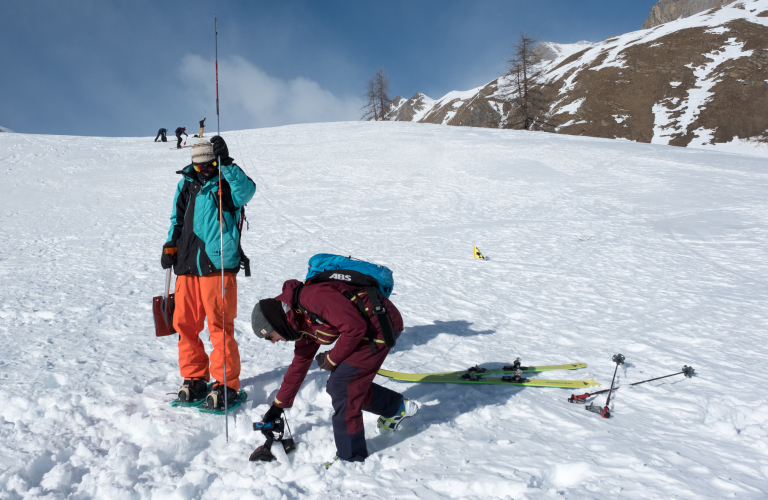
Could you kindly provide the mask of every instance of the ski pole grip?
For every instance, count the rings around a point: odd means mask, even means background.
[[[609,409],[606,405],[603,409],[601,414],[602,418],[610,418],[611,414]]]
[[[568,402],[573,403],[581,403],[586,401],[586,399],[591,395],[588,393],[586,393],[582,395],[577,395],[573,394],[568,398]]]
[[[170,248],[166,248],[164,249],[164,253],[168,255],[175,255],[178,251],[177,247],[174,247]]]

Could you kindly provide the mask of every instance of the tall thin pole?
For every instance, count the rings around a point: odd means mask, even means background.
[[[221,307],[221,324],[223,337],[224,369],[224,394],[225,410],[224,414],[225,424],[225,439],[228,443],[228,405],[227,368],[226,362],[227,356],[226,326],[225,321],[226,314],[225,309],[224,259],[223,252],[223,214],[222,191],[221,160],[219,155],[217,164],[219,181],[218,185],[219,205],[220,237],[220,255],[222,302]],[[218,28],[217,17],[215,13],[215,61],[216,83],[216,101],[217,123],[217,135],[220,135],[219,103],[218,86],[218,61],[217,48]]]

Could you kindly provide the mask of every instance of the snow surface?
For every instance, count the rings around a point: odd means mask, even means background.
[[[763,158],[702,150],[541,133],[392,122],[359,122],[303,125],[225,133],[232,154],[259,186],[247,210],[251,228],[242,239],[255,276],[239,279],[239,317],[235,323],[249,401],[230,418],[230,442],[225,444],[223,419],[167,406],[179,384],[175,338],[154,338],[150,302],[161,291],[160,246],[165,241],[178,169],[189,163],[188,150],[174,151],[150,138],[97,138],[10,134],[1,136],[0,329],[4,345],[0,373],[6,401],[0,409],[0,498],[239,498],[478,498],[548,499],[553,498],[765,498],[768,494],[768,404],[765,387],[768,274],[768,168]],[[284,279],[303,277],[308,257],[321,251],[348,254],[390,265],[397,281],[393,297],[408,327],[384,366],[392,370],[416,372],[464,369],[470,365],[499,366],[520,356],[528,364],[586,361],[586,370],[542,373],[542,378],[595,378],[606,387],[613,372],[612,355],[621,351],[628,361],[616,374],[619,385],[680,371],[684,363],[696,367],[698,377],[675,377],[618,391],[610,401],[615,416],[608,421],[565,400],[574,391],[546,388],[410,384],[376,379],[422,404],[420,412],[393,436],[377,436],[373,417],[365,419],[371,457],[363,464],[338,463],[326,472],[320,464],[334,455],[326,372],[313,369],[288,416],[299,450],[270,464],[248,463],[248,454],[263,441],[250,425],[263,415],[293,354],[289,345],[272,346],[252,335],[248,317],[257,299],[277,295]],[[491,260],[472,259],[473,244]]]

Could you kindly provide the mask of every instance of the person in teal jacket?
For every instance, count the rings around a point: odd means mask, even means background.
[[[237,288],[236,275],[242,267],[250,276],[249,263],[242,250],[240,243],[243,208],[252,198],[256,189],[255,184],[231,158],[223,138],[216,136],[209,141],[201,140],[192,146],[192,163],[178,172],[182,177],[177,186],[171,218],[171,225],[160,263],[165,270],[173,266],[177,278],[175,288],[175,307],[172,324],[179,335],[179,359],[180,373],[184,381],[178,392],[179,401],[194,402],[206,397],[205,405],[210,409],[223,408],[225,389],[230,402],[236,398],[240,383],[240,360],[238,346],[234,338],[234,319],[237,314]],[[209,358],[199,337],[204,327],[206,316],[213,349]],[[221,227],[219,220],[219,190],[221,190],[222,220]],[[216,381],[208,395],[208,383],[212,377]],[[222,261],[224,272],[224,292],[222,305]],[[224,363],[226,357],[226,383],[224,388]],[[219,186],[219,168],[222,180]],[[223,259],[221,252],[223,238]]]

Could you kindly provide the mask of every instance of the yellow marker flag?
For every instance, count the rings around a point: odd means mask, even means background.
[[[474,245],[474,258],[477,258],[485,260],[485,258],[476,245],[475,247]]]

